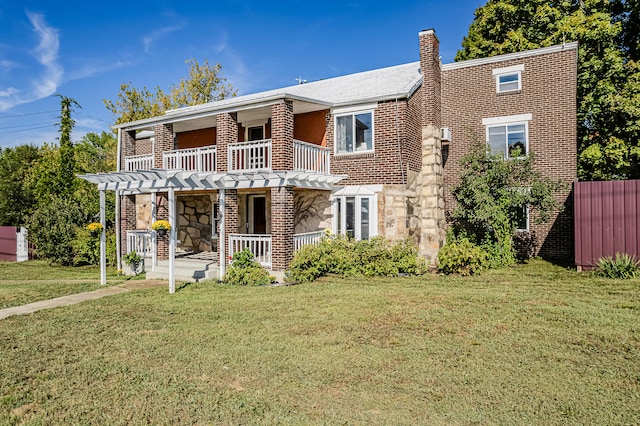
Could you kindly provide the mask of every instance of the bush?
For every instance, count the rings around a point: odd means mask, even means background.
[[[487,251],[481,247],[473,243],[467,237],[460,237],[449,242],[438,252],[438,270],[443,273],[448,274],[472,275],[477,273],[489,266],[488,255]]]
[[[76,230],[75,236],[71,243],[73,254],[73,266],[92,265],[99,265],[100,247],[100,241],[99,236],[96,237],[92,236],[90,231],[81,227]],[[116,266],[116,261],[115,232],[107,231],[106,236],[106,258],[108,266]]]
[[[234,254],[231,265],[228,268],[224,277],[224,282],[231,285],[249,285],[253,286],[271,284],[273,280],[265,269],[255,260],[253,255],[249,249],[245,249]]]
[[[308,245],[301,248],[295,255],[290,265],[287,277],[288,281],[309,282],[330,273],[339,275],[343,277],[356,276],[394,276],[410,274],[422,274],[426,269],[426,265],[423,259],[418,258],[416,247],[412,240],[408,239],[393,243],[382,237],[375,237],[368,240],[356,241],[341,237],[326,237],[319,245]]]
[[[595,272],[597,276],[619,279],[628,279],[640,276],[640,262],[635,259],[635,256],[631,256],[625,253],[616,253],[615,258],[612,258],[611,256],[600,258],[597,263],[597,267]]]

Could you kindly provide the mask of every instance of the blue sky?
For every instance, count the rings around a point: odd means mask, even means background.
[[[0,2],[0,148],[27,143],[57,142],[57,118],[59,114],[59,98],[52,95],[58,93],[75,99],[81,106],[72,117],[76,120],[74,140],[89,132],[107,131],[115,119],[104,106],[103,99],[116,99],[121,82],[131,82],[134,87],[166,88],[188,74],[188,58],[221,64],[225,76],[241,95],[295,84],[298,77],[311,81],[410,62],[418,60],[418,31],[433,27],[441,42],[441,55],[444,63],[451,62],[473,18],[473,11],[485,2],[481,0],[365,1],[282,1],[278,2],[222,0],[214,1],[96,1],[21,0]]]

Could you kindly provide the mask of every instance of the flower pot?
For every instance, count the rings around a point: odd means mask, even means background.
[[[158,229],[157,232],[159,236],[163,237],[167,234],[167,230],[165,229]]]

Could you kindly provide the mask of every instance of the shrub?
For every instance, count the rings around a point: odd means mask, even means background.
[[[100,247],[100,240],[90,235],[90,231],[84,228],[79,228],[76,232],[75,236],[71,243],[73,251],[73,266],[92,265],[99,265]],[[116,258],[115,235],[113,231],[106,232],[106,255],[107,265],[112,266],[116,266]]]
[[[467,237],[460,237],[449,242],[438,252],[438,270],[443,273],[448,274],[473,275],[488,267],[488,252],[481,247],[473,243]]]
[[[305,282],[314,280],[329,273],[337,274],[343,277],[356,276],[397,276],[401,274],[419,274],[424,272],[426,268],[425,261],[417,256],[417,249],[413,241],[408,239],[393,243],[382,237],[375,237],[368,240],[356,241],[339,236],[325,238],[320,244],[304,246],[296,253],[288,271],[287,280]]]
[[[247,248],[239,252],[235,253],[232,260],[232,264],[228,268],[224,277],[224,282],[233,285],[249,285],[253,286],[271,284],[273,280],[265,269],[255,260],[253,255],[249,249]]]
[[[626,279],[634,278],[640,276],[640,262],[635,259],[635,256],[631,256],[625,253],[616,253],[615,258],[610,256],[601,258],[597,261],[596,275],[607,278]]]

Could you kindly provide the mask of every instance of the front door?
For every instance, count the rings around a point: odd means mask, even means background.
[[[248,216],[249,234],[266,234],[266,197],[263,195],[248,195]]]

